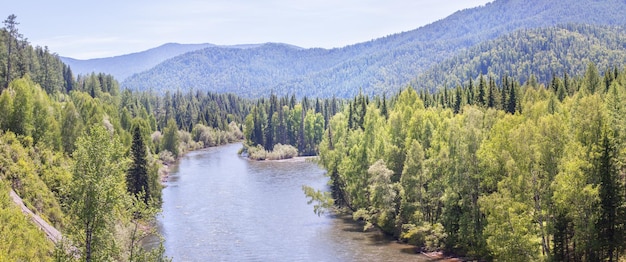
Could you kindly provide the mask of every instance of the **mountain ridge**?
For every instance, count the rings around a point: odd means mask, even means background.
[[[428,69],[470,47],[520,29],[546,27],[570,23],[581,23],[603,25],[626,25],[626,18],[619,10],[626,10],[626,3],[617,0],[584,2],[569,0],[556,2],[548,1],[497,0],[482,6],[458,11],[445,18],[416,29],[338,48],[328,49],[315,48],[280,54],[277,58],[282,61],[271,61],[272,57],[262,57],[267,54],[277,55],[278,50],[270,51],[263,45],[247,49],[237,49],[231,52],[218,47],[209,47],[173,57],[146,71],[138,73],[122,81],[122,86],[132,89],[162,92],[177,88],[203,90],[217,92],[230,92],[249,97],[265,96],[272,92],[302,96],[330,96],[349,97],[361,91],[366,94],[376,94],[391,92],[404,87]],[[220,57],[220,60],[211,60],[207,57]]]
[[[561,77],[566,73],[570,75],[583,75],[589,63],[594,63],[601,71],[626,66],[626,26],[605,26],[578,24],[569,24],[543,28],[522,29],[495,39],[481,43],[441,62],[425,71],[414,80],[411,85],[417,88],[427,88],[432,90],[446,86],[451,87],[466,85],[470,78],[477,81],[479,74],[494,77],[497,83],[503,75],[512,76],[523,83],[532,74],[539,83],[547,83],[555,76]]]
[[[162,45],[142,51],[110,57],[87,59],[76,59],[68,57],[59,57],[63,62],[71,67],[74,73],[84,75],[94,72],[101,72],[113,75],[120,81],[135,73],[147,70],[170,58],[187,52],[216,45],[207,43],[203,44],[189,44],[167,43]]]

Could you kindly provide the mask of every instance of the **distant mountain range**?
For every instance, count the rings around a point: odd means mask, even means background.
[[[226,46],[220,46],[208,43],[200,44],[190,44],[168,43],[145,51],[118,56],[112,57],[89,59],[83,60],[66,57],[60,57],[63,62],[71,67],[74,73],[84,75],[92,73],[99,73],[101,72],[113,75],[118,81],[122,81],[131,75],[148,70],[168,59],[193,51],[210,47],[231,48],[239,49],[256,48],[261,44],[246,44]],[[300,47],[293,46],[295,49]]]
[[[76,74],[86,75],[93,72],[97,73],[102,72],[113,75],[117,79],[121,81],[133,74],[148,70],[162,62],[168,59],[191,51],[214,46],[213,44],[183,44],[170,43],[144,51],[135,53],[112,57],[82,60],[65,57],[60,57],[63,62],[71,67],[72,71]]]
[[[506,40],[499,44],[496,39],[500,37],[517,42],[530,40],[523,29],[544,28],[570,24],[604,25],[626,25],[626,18],[621,10],[626,10],[626,2],[622,0],[592,1],[567,0],[561,1],[529,0],[497,0],[484,6],[459,11],[446,18],[417,29],[337,49],[304,49],[283,44],[268,44],[248,46],[244,48],[228,48],[209,45],[190,48],[186,51],[172,52],[148,63],[140,63],[143,59],[137,54],[108,59],[86,60],[94,63],[89,66],[114,75],[122,80],[122,87],[141,90],[151,89],[158,92],[179,89],[209,90],[216,92],[231,92],[247,97],[265,96],[272,92],[279,94],[295,94],[299,96],[329,96],[348,97],[360,92],[368,94],[378,94],[397,90],[412,82],[417,87],[433,88],[446,83],[454,83],[465,77],[494,71],[484,71],[484,66],[462,66],[477,56],[484,57],[489,48],[503,52]],[[74,64],[68,60],[73,72],[83,72]],[[622,30],[615,27],[601,27],[603,31]],[[576,62],[583,63],[580,59],[595,60],[593,57],[579,57]],[[577,48],[586,48],[582,37]],[[490,67],[494,68],[499,65],[493,62]],[[588,33],[595,34],[595,29],[590,29]],[[157,52],[161,47],[147,51]],[[122,70],[116,72],[104,68]],[[586,52],[590,56],[598,53]],[[552,38],[557,42],[564,39]],[[583,29],[578,34],[586,34]],[[455,79],[448,74],[457,75]],[[532,53],[538,50],[526,50]],[[518,74],[519,70],[509,74]]]

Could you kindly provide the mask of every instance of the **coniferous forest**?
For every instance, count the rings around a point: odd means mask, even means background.
[[[241,125],[252,104],[233,95],[178,90],[162,95],[120,89],[119,84],[112,76],[100,73],[74,76],[69,68],[45,48],[32,47],[20,33],[16,16],[9,16],[4,22],[5,26],[0,37],[0,165],[0,261],[71,261],[75,260],[98,261],[152,261],[163,260],[163,248],[145,251],[139,243],[146,235],[154,233],[144,228],[151,223],[160,207],[161,195],[161,178],[166,172],[165,167],[187,151],[237,141],[243,138]],[[9,191],[14,191],[29,210],[62,233],[62,239],[53,239],[41,232],[9,197]]]
[[[314,212],[347,212],[366,229],[374,228],[422,251],[443,251],[461,258],[490,261],[618,261],[626,258],[626,77],[623,27],[571,25],[519,31],[470,47],[413,76],[415,86],[384,86],[379,93],[370,85],[365,92],[341,87],[342,97],[335,97],[332,88],[308,90],[320,98],[289,92],[244,98],[231,93],[203,91],[176,87],[138,90],[124,87],[111,74],[95,72],[78,76],[46,47],[33,47],[21,33],[16,15],[8,16],[0,33],[0,261],[167,261],[163,246],[147,250],[140,243],[146,236],[157,233],[153,224],[162,204],[161,189],[169,167],[188,151],[243,141],[242,153],[252,159],[268,160],[315,155],[329,178],[328,191],[303,186],[304,193],[315,203]],[[47,233],[31,220],[35,216],[60,233]],[[265,94],[254,89],[251,94]]]

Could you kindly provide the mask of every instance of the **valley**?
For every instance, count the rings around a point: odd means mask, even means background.
[[[462,10],[418,28],[336,48],[303,48],[288,43],[270,42],[231,45],[170,43],[127,55],[81,60],[63,57],[46,47],[32,45],[19,24],[32,25],[10,13],[0,32],[0,261],[211,261],[308,260],[341,261],[429,260],[428,254],[488,261],[621,261],[626,257],[626,64],[626,3],[620,0],[594,1],[497,0],[480,6]],[[165,35],[192,21],[191,13],[188,20],[169,24],[157,23],[157,31]],[[93,34],[91,40],[116,41]],[[147,28],[151,19],[144,17],[140,24]],[[157,12],[157,5],[138,14]],[[137,28],[135,23],[112,29]],[[301,161],[281,160],[295,157],[308,157]]]

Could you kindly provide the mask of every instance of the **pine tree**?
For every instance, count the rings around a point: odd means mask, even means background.
[[[5,26],[4,28],[9,35],[6,39],[7,53],[7,58],[5,80],[5,85],[1,88],[7,88],[11,81],[12,69],[12,63],[11,59],[13,55],[13,53],[19,46],[20,41],[22,41],[23,35],[19,33],[17,26],[21,24],[16,21],[16,14],[11,14],[7,19],[3,21]]]
[[[596,92],[601,90],[601,81],[600,79],[598,70],[594,63],[589,63],[588,67],[583,80],[583,86],[592,94],[596,93]]]
[[[469,84],[469,85],[467,89],[467,104],[472,105],[476,104],[475,103],[475,95],[474,90],[473,81],[470,77]]]
[[[517,102],[515,83],[509,89],[509,94],[507,106],[506,111],[508,113],[514,114],[516,112]]]
[[[496,104],[495,98],[497,89],[495,85],[495,82],[492,77],[489,77],[489,85],[487,101],[487,106],[490,108],[494,108]]]
[[[481,74],[479,78],[478,95],[477,93],[476,101],[475,101],[478,106],[485,106],[486,104],[485,98],[486,94],[485,95],[486,83],[483,75]]]
[[[388,109],[387,107],[386,94],[383,94],[382,102],[381,107],[381,114],[386,118],[384,119],[388,119],[389,115]]]
[[[126,176],[128,192],[137,197],[143,191],[143,200],[145,204],[148,204],[150,196],[149,180],[146,153],[146,146],[145,146],[139,125],[137,125],[133,130],[133,139],[131,149],[132,164]]]
[[[455,114],[458,114],[460,111],[461,106],[462,102],[462,89],[459,85],[456,89],[455,94],[454,111]]]
[[[597,173],[600,183],[599,193],[600,201],[600,216],[597,222],[598,239],[600,246],[598,257],[605,261],[613,261],[618,259],[618,248],[621,242],[619,238],[622,235],[620,231],[623,231],[623,224],[620,220],[620,208],[622,201],[621,195],[623,191],[620,189],[619,174],[615,165],[615,154],[613,146],[609,139],[608,134],[604,133],[602,142]]]

